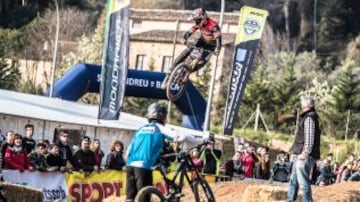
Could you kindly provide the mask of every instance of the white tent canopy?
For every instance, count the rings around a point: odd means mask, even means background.
[[[118,129],[135,130],[147,123],[147,119],[145,118],[122,112],[120,116],[119,120],[97,120],[98,106],[75,102],[35,95],[16,92],[0,89],[0,114],[10,115],[14,116],[25,117],[42,120],[58,122],[64,123],[85,125],[97,127],[111,128]],[[166,125],[182,133],[198,136],[202,136],[204,132],[171,125]],[[221,136],[216,136],[217,139],[228,139],[228,138]]]

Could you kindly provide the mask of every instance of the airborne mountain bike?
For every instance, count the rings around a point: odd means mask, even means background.
[[[193,194],[196,202],[215,202],[215,198],[211,189],[208,183],[201,175],[197,170],[193,163],[190,155],[190,151],[195,148],[199,148],[204,149],[204,147],[208,142],[199,145],[178,153],[167,154],[162,156],[160,162],[155,168],[160,171],[166,185],[166,194],[162,193],[160,190],[153,186],[148,186],[141,189],[138,193],[135,199],[135,202],[151,201],[152,202],[180,202],[180,198],[184,196],[182,193],[185,179],[188,184],[189,184]],[[179,163],[174,175],[171,179],[167,177],[166,172],[163,168],[163,163],[165,158],[175,157],[175,155],[178,159]],[[189,172],[192,172],[192,176],[193,177],[189,176]],[[179,176],[179,180],[177,179]]]
[[[188,44],[187,46],[191,49],[191,51],[187,57],[181,62],[172,69],[171,73],[170,73],[166,82],[166,94],[168,99],[173,102],[179,99],[183,94],[185,92],[186,86],[188,82],[190,74],[193,72],[198,64],[208,61],[212,54],[212,51],[201,48],[198,47],[192,44]],[[205,59],[201,61],[201,58],[205,51],[209,53]]]

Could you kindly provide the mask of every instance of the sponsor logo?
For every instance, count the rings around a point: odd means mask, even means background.
[[[118,196],[120,196],[121,191],[122,187],[123,187],[122,182],[95,182],[93,183],[75,183],[71,185],[69,189],[69,193],[70,201],[85,201],[100,202],[104,200],[106,198],[113,195]]]
[[[245,61],[246,53],[247,55],[247,50],[245,49],[238,48],[236,52],[236,61],[242,62]]]
[[[125,83],[129,86],[140,87],[149,87],[149,80],[144,79],[132,78],[127,78],[127,83]]]
[[[57,189],[49,189],[43,188],[43,193],[44,201],[51,201],[65,199],[66,197],[65,191],[60,187]]]
[[[244,30],[246,34],[251,35],[260,30],[261,26],[259,24],[256,20],[246,20],[244,24]]]
[[[114,60],[114,64],[112,69],[111,78],[111,83],[110,95],[109,93],[110,100],[108,108],[111,113],[115,114],[117,113],[117,109],[118,91],[119,85],[119,79],[120,75],[119,71],[122,69],[121,65],[124,65],[120,57],[121,55],[121,44],[122,36],[121,32],[122,26],[121,28],[120,18],[117,18],[116,23],[116,29],[115,34],[116,32],[115,43],[115,47],[114,54],[115,52]]]
[[[235,96],[237,92],[238,84],[240,81],[241,74],[243,67],[243,66],[239,61],[235,61],[235,66],[232,73],[232,77],[230,81],[230,89],[228,99],[228,104],[226,112],[226,124],[227,126],[230,119],[231,119],[230,114],[232,112],[235,100]]]
[[[260,16],[258,17],[263,17],[266,15],[264,13],[260,13],[252,11],[251,10],[250,15]]]

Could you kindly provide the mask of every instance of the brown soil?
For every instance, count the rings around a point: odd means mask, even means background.
[[[326,186],[318,187],[320,186],[313,186],[312,188],[314,201],[325,202],[329,202],[329,201],[333,202],[337,202],[360,201],[360,182],[346,182],[348,183],[343,183]],[[239,181],[234,182],[229,182],[211,185],[213,191],[215,195],[217,201],[222,202],[239,201],[243,201],[242,198],[246,188],[250,185],[255,184],[259,184],[259,183]],[[283,186],[287,187],[289,185],[275,185],[278,186]],[[186,199],[182,201],[187,201]]]
[[[360,202],[360,182],[346,182],[332,185],[319,187],[320,186],[312,186],[313,198],[315,202]],[[215,184],[211,184],[212,189],[215,195],[216,201],[221,202],[238,202],[242,201],[244,202],[243,197],[245,191],[248,186],[253,185],[261,185],[268,186],[263,183],[250,182],[240,181],[234,181],[232,182],[223,182]],[[191,193],[189,189],[184,190],[185,197],[180,201],[189,202],[194,201]],[[105,201],[125,201],[123,197],[119,198],[114,198]],[[276,189],[276,186],[282,186],[282,188],[289,186],[286,184],[284,185],[273,185]],[[269,199],[268,201],[273,201]]]

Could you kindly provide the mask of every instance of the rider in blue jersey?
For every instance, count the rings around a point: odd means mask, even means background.
[[[147,109],[147,117],[150,123],[142,127],[137,130],[133,137],[127,152],[128,157],[126,175],[127,173],[126,196],[126,202],[134,201],[137,192],[143,187],[152,185],[152,172],[151,168],[155,165],[163,149],[165,140],[176,141],[181,141],[185,139],[182,136],[178,135],[176,131],[164,127],[167,111],[165,107],[153,102]]]
[[[158,159],[162,152],[168,149],[168,141],[185,142],[192,144],[198,144],[202,143],[209,138],[209,134],[203,134],[202,138],[197,138],[193,135],[181,134],[174,130],[164,126],[167,114],[167,110],[164,106],[154,103],[148,107],[146,116],[148,119],[149,123],[144,126],[139,128],[134,135],[128,148],[127,153],[128,161],[127,159],[126,178],[127,181],[126,186],[126,202],[133,202],[139,190],[146,186],[150,186],[153,184],[152,171],[152,167],[156,165]]]

